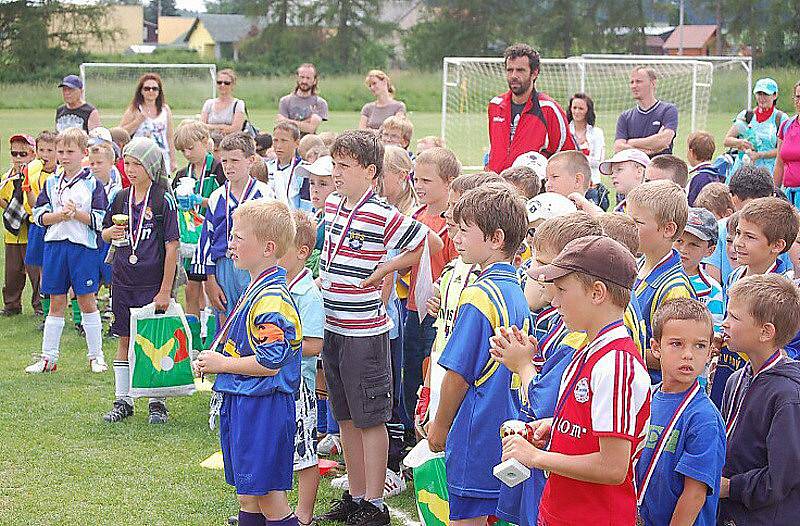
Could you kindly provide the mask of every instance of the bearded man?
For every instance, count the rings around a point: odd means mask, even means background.
[[[318,75],[316,67],[311,63],[304,63],[299,66],[296,73],[296,86],[293,92],[281,98],[279,104],[279,114],[276,119],[278,122],[285,121],[293,122],[300,130],[302,135],[309,134],[315,134],[321,122],[328,120],[328,105],[324,98],[317,95]]]

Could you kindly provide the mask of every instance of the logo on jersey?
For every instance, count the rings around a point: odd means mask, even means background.
[[[575,424],[565,419],[559,419],[557,426],[557,431],[562,434],[570,436],[577,439],[581,439],[582,437],[588,430],[584,427],[578,424]]]
[[[575,399],[579,403],[586,403],[589,399],[589,386],[587,378],[583,378],[578,381],[575,387],[574,392]]]
[[[356,232],[352,232],[349,234],[348,245],[352,250],[358,250],[362,248],[365,240],[365,235]]]
[[[152,220],[153,216],[153,214],[152,210],[149,206],[145,208],[144,215],[145,220],[149,220],[148,221]]]

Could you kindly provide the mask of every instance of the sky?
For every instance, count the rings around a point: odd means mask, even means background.
[[[176,7],[183,10],[205,12],[205,0],[176,0]]]

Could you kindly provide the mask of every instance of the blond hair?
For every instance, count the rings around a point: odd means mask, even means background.
[[[252,157],[255,153],[255,140],[247,134],[243,132],[237,132],[224,136],[219,145],[220,150],[228,152],[238,150],[242,151],[245,157]]]
[[[390,78],[386,73],[381,70],[373,69],[368,72],[365,78],[365,85],[368,89],[370,86],[370,79],[374,77],[380,80],[386,81],[389,94],[395,95],[395,88],[391,82]]]
[[[535,171],[529,167],[525,166],[509,167],[499,174],[501,178],[508,182],[520,190],[526,199],[531,199],[540,193],[541,189],[541,181]]]
[[[418,203],[418,198],[414,188],[410,181],[410,175],[413,169],[413,164],[406,150],[396,145],[386,145],[384,148],[383,172],[390,171],[394,173],[402,173],[405,177],[403,187],[403,194],[397,201],[396,208],[405,214],[411,213]],[[383,196],[383,174],[378,179],[378,193]]]
[[[627,248],[634,257],[638,254],[640,241],[639,236],[638,229],[635,222],[629,215],[618,212],[607,212],[598,216],[597,220],[603,230],[603,234],[618,242]]]
[[[695,199],[694,206],[707,209],[711,212],[719,219],[725,217],[729,210],[734,210],[731,193],[727,185],[721,182],[712,182],[703,187]]]
[[[445,147],[444,140],[440,136],[428,135],[418,139],[417,143],[418,147],[420,143],[426,143],[430,142],[433,147]]]
[[[317,135],[321,139],[328,150],[331,149],[337,137],[336,133],[332,131],[325,131]]]
[[[237,77],[233,69],[227,68],[226,68],[221,70],[217,72],[217,77],[218,79],[220,75],[226,75],[231,79],[232,83],[232,85],[236,85]]]
[[[583,181],[582,188],[587,191],[591,184],[591,169],[588,158],[583,152],[576,150],[567,150],[555,154],[548,159],[548,164],[552,163],[555,165],[561,163],[563,167],[569,174],[572,177],[579,173],[583,175]]]
[[[652,323],[652,335],[655,340],[660,341],[663,333],[664,328],[669,321],[693,321],[703,323],[708,327],[708,334],[711,338],[714,331],[713,324],[713,320],[710,312],[706,305],[696,299],[688,298],[674,298],[661,304],[656,311]]]
[[[569,214],[548,219],[536,227],[533,245],[535,250],[540,250],[546,248],[555,253],[560,253],[569,242],[587,236],[600,236],[604,234],[598,221],[585,212],[575,212]]]
[[[300,138],[297,149],[299,154],[301,158],[305,159],[311,150],[317,148],[325,148],[325,144],[322,139],[318,136],[314,134],[308,134]]]
[[[115,143],[121,148],[128,144],[131,139],[130,133],[122,127],[114,127],[109,130],[113,141]]]
[[[409,144],[413,134],[414,127],[410,120],[403,116],[394,115],[389,117],[381,124],[380,129],[381,132],[391,130],[395,130],[400,132],[404,141],[408,142]]]
[[[179,125],[175,133],[174,143],[177,150],[183,150],[189,148],[198,142],[202,142],[206,148],[210,137],[210,129],[205,123],[195,120],[186,120]]]
[[[742,301],[746,306],[747,312],[760,324],[771,323],[775,329],[775,335],[774,342],[776,347],[781,348],[788,344],[797,333],[800,328],[800,318],[797,314],[800,310],[800,290],[789,278],[773,273],[767,274],[747,276],[736,282],[728,291],[729,301]]]
[[[648,77],[652,81],[656,81],[658,77],[656,72],[654,68],[647,66],[637,66],[633,68],[631,73],[644,72]]]
[[[773,197],[762,197],[748,202],[741,210],[739,220],[745,220],[758,226],[770,244],[780,240],[785,240],[785,246],[781,253],[787,252],[797,238],[800,227],[800,217],[794,206],[787,201]]]
[[[108,160],[112,162],[116,159],[116,155],[113,148],[110,143],[103,142],[93,146],[89,148],[89,154],[98,154],[104,156]]]
[[[260,158],[257,158],[256,161],[251,164],[249,171],[249,175],[255,179],[264,183],[268,183],[269,175],[267,166],[266,161]]]
[[[632,190],[626,197],[626,202],[630,205],[639,206],[651,212],[654,216],[658,227],[662,228],[672,221],[677,227],[672,240],[677,240],[682,234],[688,218],[688,201],[683,189],[673,181],[665,180],[657,180],[643,183]]]
[[[461,165],[453,152],[447,149],[439,147],[433,147],[422,152],[416,158],[416,165],[423,164],[436,166],[439,177],[448,184],[453,180],[460,175],[461,169]]]
[[[56,141],[56,145],[61,144],[72,146],[76,146],[80,149],[85,150],[88,144],[88,135],[80,128],[69,128],[59,133]]]
[[[465,174],[460,175],[453,180],[450,185],[451,190],[459,194],[463,194],[468,191],[481,185],[491,183],[500,183],[504,182],[504,178],[493,172],[475,172],[477,173]]]
[[[309,249],[309,257],[314,248],[316,243],[317,225],[313,217],[308,213],[302,210],[297,209],[293,212],[296,228],[294,239],[294,248],[299,249],[305,246]]]
[[[686,162],[676,156],[669,154],[661,154],[651,159],[651,167],[667,171],[671,174],[671,180],[683,188],[686,187],[688,180],[688,168]]]
[[[265,244],[270,241],[275,242],[275,249],[274,253],[276,258],[282,257],[294,242],[296,229],[294,217],[288,206],[280,201],[258,199],[247,201],[238,206],[233,215],[234,222],[246,225],[253,233],[259,243]]]

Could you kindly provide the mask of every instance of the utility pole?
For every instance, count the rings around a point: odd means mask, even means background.
[[[679,28],[680,32],[679,39],[679,49],[678,54],[682,56],[684,47],[684,16],[685,8],[684,4],[685,0],[680,0],[679,7]]]

